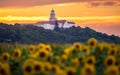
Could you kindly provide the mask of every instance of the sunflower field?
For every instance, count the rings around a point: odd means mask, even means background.
[[[90,38],[86,43],[76,42],[72,44],[48,44],[40,43],[36,45],[18,44],[19,43],[13,44],[0,44],[0,75],[120,75],[120,45],[118,44],[111,43],[99,42],[94,38]]]

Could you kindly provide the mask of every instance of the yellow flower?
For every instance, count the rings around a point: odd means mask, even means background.
[[[107,67],[106,72],[105,70],[105,75],[119,75],[119,70],[117,66],[111,66]]]
[[[82,50],[84,53],[85,51],[88,56],[90,53],[89,47],[88,46],[84,46]]]
[[[108,66],[106,67],[114,65],[115,61],[115,58],[112,56],[108,56],[105,60],[104,64],[106,65],[104,66]]]
[[[46,50],[50,52],[51,50],[51,46],[49,45],[45,45],[45,50]]]
[[[117,48],[110,48],[112,49],[108,50],[108,54],[111,55],[116,55],[117,53]]]
[[[33,73],[33,68],[32,64],[25,64],[27,63],[23,64],[23,71],[24,75],[27,75],[25,74],[30,75]]]
[[[85,60],[85,56],[80,56],[78,59],[78,60],[80,63],[84,61]]]
[[[81,51],[82,47],[82,46],[80,42],[75,42],[73,45],[73,49],[75,49],[77,51]]]
[[[39,72],[43,71],[43,63],[36,61],[35,61],[33,65],[33,69],[35,73],[39,73]]]
[[[120,65],[118,65],[118,69],[120,73]]]
[[[94,38],[90,38],[87,43],[88,45],[89,46],[91,47],[89,48],[95,48],[97,44],[97,40]]]
[[[67,54],[69,54],[71,50],[69,48],[65,48],[67,49],[63,50],[63,54],[69,55]]]
[[[60,69],[58,65],[52,65],[51,70],[52,73],[56,73],[56,74],[60,72]]]
[[[45,48],[45,44],[41,43],[39,44],[38,45],[38,49],[41,50]]]
[[[117,50],[117,55],[120,55],[120,50]]]
[[[9,65],[5,63],[0,62],[0,75],[9,75],[10,70],[9,69]]]
[[[76,70],[75,69],[74,67],[68,67],[66,71],[66,75],[75,75]]]
[[[9,60],[10,56],[8,52],[4,53],[2,55],[2,60],[7,61]]]
[[[85,65],[81,71],[81,74],[79,75],[95,75],[95,69],[93,65]]]
[[[63,63],[65,60],[67,60],[68,56],[64,54],[62,54],[60,58]]]
[[[96,61],[95,58],[95,56],[90,56],[86,59],[85,63],[90,65],[94,65]]]
[[[78,67],[79,63],[79,62],[78,58],[74,58],[76,59],[72,59],[72,64],[74,67]]]
[[[49,54],[49,52],[45,50],[41,50],[37,52],[37,56],[41,59],[42,58],[47,58]]]
[[[19,49],[15,49],[14,52],[13,57],[17,59],[21,57],[21,50]]]
[[[24,75],[31,75],[34,71],[33,64],[34,66],[35,60],[33,59],[28,58],[30,59],[25,60],[22,67]]]
[[[29,48],[29,52],[31,53],[35,52],[35,46],[34,45],[30,45]]]
[[[101,43],[99,44],[98,45],[98,49],[99,51],[103,51],[103,49],[104,49],[106,44],[105,43]]]
[[[52,66],[49,62],[45,62],[43,68],[43,72],[47,74],[49,73],[52,67]]]

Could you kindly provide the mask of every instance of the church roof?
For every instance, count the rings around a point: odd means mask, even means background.
[[[38,24],[41,25],[44,24],[49,24],[54,25],[56,21],[41,21],[34,24]],[[63,24],[67,21],[65,20],[57,20],[58,23],[61,23]]]

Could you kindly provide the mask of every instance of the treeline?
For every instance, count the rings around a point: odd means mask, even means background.
[[[18,24],[10,25],[4,23],[0,23],[0,43],[6,42],[9,43],[13,43],[17,42],[20,43],[35,44],[40,42],[47,43],[71,43],[79,41],[82,42],[86,42],[89,38],[93,37],[97,39],[98,41],[102,42],[102,41],[114,43],[120,43],[120,37],[116,36],[113,35],[109,36],[106,34],[101,33],[91,29],[88,27],[84,28],[78,27],[73,27],[65,29],[63,28],[58,28],[56,24],[56,26],[54,30],[49,30],[41,28],[43,27],[39,27],[32,25],[22,25]]]

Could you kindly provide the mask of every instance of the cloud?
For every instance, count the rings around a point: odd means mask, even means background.
[[[118,0],[113,0],[115,1],[111,0],[0,0],[0,7],[24,7],[37,6],[43,5],[56,4],[66,3],[79,2],[86,2],[91,3],[91,6],[97,6],[101,5],[101,2],[105,1],[106,2],[102,4],[104,5],[114,5],[118,2],[120,1]]]
[[[104,6],[120,6],[120,1],[91,1],[93,2],[88,2],[88,6],[91,7]]]
[[[111,6],[116,5],[116,2],[112,1],[107,1],[109,2],[104,2],[103,5],[107,6]]]

